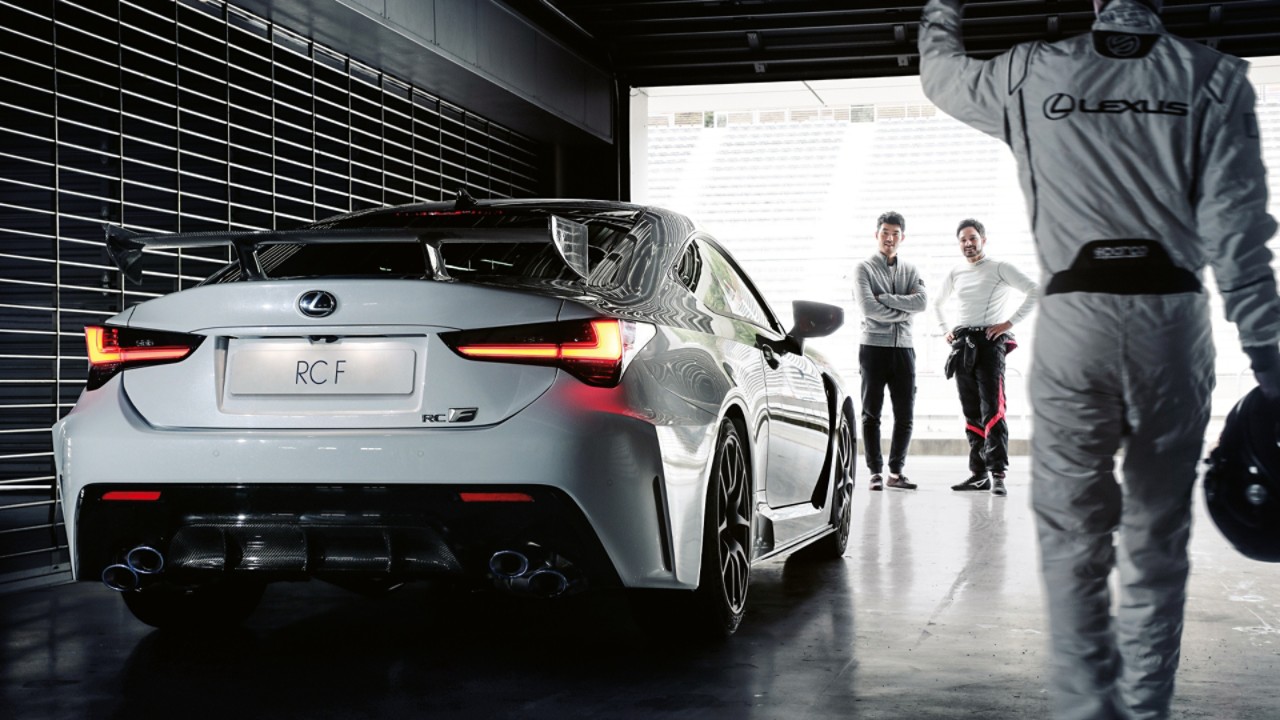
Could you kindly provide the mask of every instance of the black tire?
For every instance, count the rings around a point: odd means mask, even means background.
[[[856,441],[853,432],[853,427],[847,414],[842,411],[836,439],[831,516],[831,521],[834,532],[824,537],[813,546],[815,556],[830,559],[842,558],[847,549],[851,530],[852,514],[852,503],[857,461]]]
[[[698,589],[694,592],[695,620],[705,636],[713,638],[729,636],[737,629],[744,615],[750,580],[754,500],[752,496],[751,472],[746,451],[735,424],[726,418],[721,424],[709,486],[703,537],[702,565]]]
[[[196,631],[220,630],[239,625],[251,615],[261,600],[266,586],[262,583],[252,582],[236,583],[224,582],[217,584],[190,588],[156,587],[121,594],[126,605],[138,620],[153,627],[169,630]]]

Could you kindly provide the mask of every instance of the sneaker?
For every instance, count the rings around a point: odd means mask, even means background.
[[[873,474],[870,479],[870,484],[869,489],[872,491],[882,491],[883,477],[879,474]]]
[[[891,488],[907,490],[913,490],[917,488],[916,483],[911,483],[905,475],[901,475],[897,477],[891,476],[886,485]]]
[[[991,486],[988,476],[984,475],[974,475],[961,483],[951,486],[952,491],[987,491]]]
[[[1006,496],[1007,492],[1004,481],[1004,473],[992,475],[991,494],[995,496]]]

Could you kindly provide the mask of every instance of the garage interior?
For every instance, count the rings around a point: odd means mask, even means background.
[[[634,625],[617,597],[537,604],[496,597],[439,600],[417,586],[371,599],[316,583],[271,586],[264,604],[240,633],[197,641],[152,632],[97,583],[71,583],[48,428],[73,406],[86,378],[81,328],[141,300],[195,285],[226,258],[200,250],[147,256],[143,286],[126,285],[104,252],[102,222],[161,232],[285,228],[353,209],[451,197],[460,187],[476,198],[575,197],[628,200],[645,195],[636,174],[636,89],[681,86],[689,90],[742,83],[908,78],[918,72],[914,39],[922,2],[881,0],[844,9],[816,0],[510,0],[59,1],[0,0],[0,189],[0,698],[15,718],[196,716],[351,717],[1024,717],[1047,713],[1043,604],[1030,514],[1026,457],[1016,458],[1007,499],[947,492],[964,461],[944,454],[912,457],[919,493],[867,494],[860,469],[850,549],[841,563],[810,562],[803,554],[765,564],[753,574],[751,608],[740,631],[724,644],[690,647],[652,642]],[[1280,701],[1267,691],[1280,672],[1280,582],[1271,568],[1235,554],[1198,506],[1182,666],[1174,709],[1183,717],[1271,718],[1280,715]],[[1169,30],[1246,58],[1280,53],[1280,1],[1168,2],[1163,16]],[[965,28],[973,55],[986,58],[1022,40],[1065,37],[1087,30],[1093,14],[1087,0],[994,0],[970,3]]]

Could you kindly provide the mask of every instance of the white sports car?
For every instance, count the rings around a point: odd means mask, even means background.
[[[108,227],[108,251],[127,277],[140,278],[143,250],[230,246],[236,259],[197,287],[141,303],[86,331],[90,369],[86,388],[72,412],[53,428],[74,576],[118,590],[135,617],[157,627],[240,622],[252,611],[269,581],[317,578],[354,588],[384,588],[415,579],[481,586],[550,598],[593,588],[621,588],[671,606],[709,633],[730,634],[744,615],[752,563],[817,541],[837,557],[848,543],[855,451],[852,398],[832,368],[805,346],[805,339],[832,333],[843,321],[839,307],[798,301],[788,332],[724,248],[684,216],[657,208],[598,201],[474,201],[463,195],[456,201],[349,213],[293,231],[142,236]]]

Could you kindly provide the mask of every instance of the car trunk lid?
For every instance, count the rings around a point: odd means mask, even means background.
[[[203,286],[138,305],[128,322],[133,327],[201,334],[208,338],[183,362],[132,369],[121,375],[128,398],[147,421],[156,426],[190,428],[288,428],[305,429],[473,427],[501,422],[532,402],[552,384],[557,370],[551,367],[475,362],[455,354],[438,336],[450,330],[546,322],[560,318],[562,299],[502,288],[421,280],[359,279],[310,279],[231,283]],[[322,303],[309,318],[307,301],[324,292],[333,301],[331,310]]]

